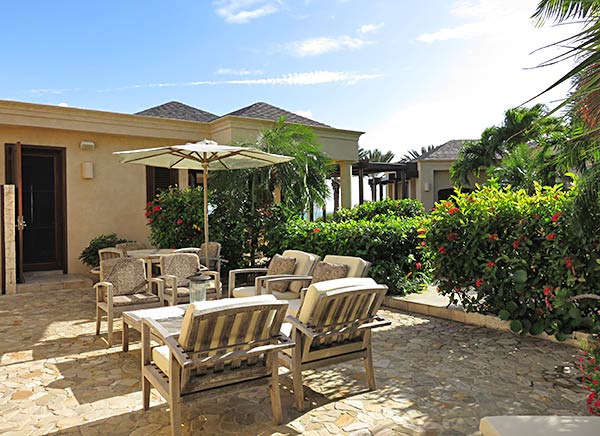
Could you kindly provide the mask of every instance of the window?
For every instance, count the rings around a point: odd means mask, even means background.
[[[163,168],[146,166],[147,201],[152,201],[159,192],[173,186],[178,185],[178,170]]]

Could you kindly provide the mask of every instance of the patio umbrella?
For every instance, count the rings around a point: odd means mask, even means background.
[[[206,259],[208,264],[208,244],[209,240],[208,221],[208,201],[207,180],[208,172],[216,170],[230,170],[256,168],[291,161],[292,157],[266,153],[256,148],[221,145],[206,139],[199,142],[172,146],[114,152],[122,157],[121,163],[132,163],[174,169],[184,169],[203,170],[204,216],[204,230],[206,246]]]

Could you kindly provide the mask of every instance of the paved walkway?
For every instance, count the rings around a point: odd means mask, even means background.
[[[393,321],[393,325],[374,333],[374,352],[378,390],[366,392],[361,362],[344,364],[305,374],[305,390],[312,404],[302,415],[292,407],[291,379],[282,375],[282,395],[285,423],[279,427],[272,424],[267,388],[237,389],[208,398],[200,397],[183,410],[187,434],[216,435],[289,435],[326,436],[339,434],[364,435],[476,435],[479,419],[486,415],[511,414],[585,414],[585,392],[577,383],[576,374],[561,370],[563,366],[572,366],[577,357],[577,350],[563,345],[423,316],[410,315],[385,309],[382,314]],[[103,435],[169,435],[169,415],[165,402],[153,393],[151,410],[144,412],[141,406],[139,343],[134,342],[130,353],[124,353],[116,346],[108,350],[103,340],[94,335],[94,298],[90,288],[0,297],[0,434]]]

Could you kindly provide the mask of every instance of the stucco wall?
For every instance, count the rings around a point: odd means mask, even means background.
[[[68,272],[73,273],[80,273],[89,271],[77,258],[92,238],[101,234],[115,232],[120,236],[135,240],[147,242],[148,233],[143,212],[146,198],[145,166],[131,164],[123,165],[111,152],[127,149],[161,146],[175,143],[179,140],[172,140],[96,134],[86,134],[78,132],[60,131],[49,129],[27,128],[0,126],[0,145],[20,141],[24,145],[49,146],[66,148],[66,187]],[[94,162],[94,178],[90,180],[82,179],[80,173],[81,162]],[[5,151],[0,149],[0,182],[5,184]],[[79,145],[83,141],[93,141],[97,147],[92,150],[81,150]]]

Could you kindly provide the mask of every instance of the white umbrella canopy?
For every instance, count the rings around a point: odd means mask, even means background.
[[[132,163],[174,169],[190,169],[203,171],[204,215],[204,228],[207,262],[208,264],[208,244],[209,240],[208,227],[208,211],[207,176],[209,171],[213,171],[256,168],[291,161],[294,157],[266,153],[256,148],[221,145],[213,141],[205,139],[199,142],[162,147],[114,152],[114,154],[121,156],[121,163]]]

